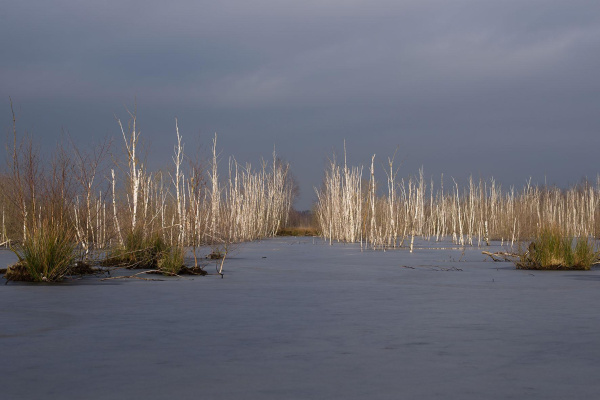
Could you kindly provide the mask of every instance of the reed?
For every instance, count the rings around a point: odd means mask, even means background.
[[[385,170],[387,185],[381,185],[376,177],[375,156],[370,163],[368,180],[363,179],[363,166],[347,166],[344,156],[344,165],[339,165],[334,157],[325,171],[323,185],[316,192],[318,200],[315,209],[319,230],[322,236],[329,241],[359,242],[366,247],[382,249],[406,246],[412,249],[415,237],[438,240],[450,237],[457,245],[488,245],[492,239],[514,247],[519,241],[536,238],[546,226],[558,225],[566,237],[597,237],[600,232],[600,176],[595,185],[584,182],[566,189],[532,185],[529,181],[519,192],[513,187],[504,190],[494,179],[474,181],[471,177],[463,186],[453,179],[451,189],[446,189],[443,174],[438,183],[425,180],[423,168],[418,175],[399,180],[393,166],[393,158],[389,159]]]
[[[226,173],[221,172],[223,161],[217,146],[217,135],[212,140],[212,157],[201,167],[199,163],[187,165],[183,135],[175,119],[173,169],[169,171],[149,171],[140,155],[140,131],[135,111],[128,111],[129,122],[116,121],[125,150],[122,156],[112,152],[110,141],[86,151],[73,146],[60,146],[47,159],[41,156],[32,139],[18,135],[16,117],[13,112],[13,141],[7,145],[7,164],[0,174],[0,207],[2,211],[1,244],[12,242],[19,250],[42,245],[42,237],[34,236],[39,230],[48,235],[47,230],[41,230],[42,222],[51,220],[70,233],[67,237],[82,262],[95,258],[100,253],[108,255],[107,263],[156,268],[161,254],[172,258],[181,249],[192,246],[196,269],[198,265],[196,249],[203,245],[227,246],[233,243],[273,236],[286,225],[295,193],[288,164],[280,160],[274,151],[270,162],[262,161],[257,169],[249,164],[242,166],[232,157],[228,160]]]

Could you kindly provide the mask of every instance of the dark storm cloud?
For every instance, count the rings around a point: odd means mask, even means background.
[[[367,160],[372,152],[386,158],[398,144],[409,174],[422,164],[433,173],[496,175],[518,185],[531,175],[574,181],[585,175],[594,176],[599,170],[590,159],[599,143],[597,109],[600,102],[600,52],[600,3],[579,1],[320,1],[297,2],[277,1],[164,2],[154,1],[85,2],[67,1],[27,1],[4,3],[0,31],[3,56],[0,61],[0,86],[3,97],[12,96],[24,110],[34,110],[32,128],[65,125],[101,136],[114,129],[111,113],[137,96],[140,112],[147,114],[144,133],[160,144],[171,143],[172,117],[177,114],[190,133],[220,131],[223,147],[240,158],[261,153],[267,155],[274,141],[284,156],[291,161],[304,191],[303,207],[309,204],[311,186],[320,183],[322,160],[346,138],[349,150],[357,161]],[[43,115],[45,110],[55,110],[54,115]]]

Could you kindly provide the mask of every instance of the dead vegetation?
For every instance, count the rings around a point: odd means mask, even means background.
[[[564,235],[571,237],[590,237],[597,238],[600,233],[600,176],[595,184],[584,182],[566,189],[548,186],[539,186],[528,183],[519,191],[513,188],[504,189],[493,179],[476,181],[471,178],[463,185],[452,179],[449,186],[442,175],[438,181],[426,180],[422,168],[417,176],[399,180],[393,158],[388,159],[384,169],[385,179],[382,183],[376,179],[377,170],[374,155],[368,170],[368,177],[363,177],[364,166],[348,166],[344,155],[344,162],[341,166],[334,157],[326,170],[322,187],[316,191],[318,200],[315,210],[319,232],[328,241],[357,242],[366,247],[377,249],[408,247],[413,250],[415,237],[438,241],[449,237],[456,245],[488,245],[492,239],[513,246],[523,240],[532,239],[540,235],[545,226],[559,225]]]
[[[34,282],[34,279],[23,262],[18,262],[8,267],[4,276],[7,281]]]
[[[217,146],[217,135],[212,142],[212,158],[205,164],[186,157],[177,119],[175,123],[173,170],[151,172],[146,168],[141,147],[139,126],[134,109],[126,125],[117,119],[117,123],[125,148],[123,157],[112,152],[110,142],[105,142],[87,152],[79,149],[73,144],[62,145],[46,160],[36,147],[34,139],[17,133],[17,115],[13,112],[12,136],[7,143],[7,163],[0,175],[0,199],[1,215],[0,242],[11,245],[35,281],[56,281],[67,275],[71,268],[98,261],[91,258],[93,254],[104,254],[103,266],[156,269],[166,274],[203,274],[196,252],[200,246],[228,246],[233,243],[273,236],[286,224],[295,191],[287,163],[281,161],[273,151],[272,162],[263,161],[256,170],[249,164],[242,166],[231,157],[227,163],[227,174],[221,178],[219,166],[222,162]],[[191,268],[184,264],[183,251],[191,247],[195,264]],[[48,227],[59,227],[66,233],[57,239]],[[50,250],[45,260],[34,253]],[[11,277],[20,277],[21,268],[14,268]],[[57,243],[64,247],[63,251],[55,251]]]

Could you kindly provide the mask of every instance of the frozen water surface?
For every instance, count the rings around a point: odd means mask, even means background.
[[[280,238],[243,245],[226,264],[225,280],[215,275],[153,282],[116,280],[100,282],[97,277],[60,285],[28,285],[11,283],[1,287],[0,370],[2,378],[1,398],[7,399],[423,399],[542,399],[595,398],[600,391],[600,318],[600,271],[566,272],[517,271],[511,264],[488,262],[477,247],[461,250],[361,251],[359,245],[327,244],[315,239]]]

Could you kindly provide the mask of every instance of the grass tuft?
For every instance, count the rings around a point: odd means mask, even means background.
[[[15,245],[10,249],[19,257],[19,262],[7,270],[7,280],[19,280],[41,282],[56,282],[62,280],[65,275],[67,275],[74,262],[76,256],[75,251],[75,244],[73,234],[67,229],[61,226],[57,226],[50,224],[45,224],[29,235],[23,243]]]
[[[163,274],[168,275],[178,275],[184,267],[184,248],[179,246],[169,248],[162,253],[158,262],[158,268]]]
[[[124,266],[128,268],[139,269],[152,269],[158,267],[158,262],[163,253],[167,250],[167,246],[163,239],[157,234],[146,236],[142,229],[136,229],[126,235],[123,245],[114,249],[108,254],[106,259],[103,263],[106,265],[117,266]]]
[[[539,237],[529,244],[528,250],[520,255],[520,260],[516,263],[517,269],[556,270],[589,270],[598,260],[599,253],[592,239],[585,237],[579,237],[575,239],[569,236],[563,236],[559,228],[555,227],[542,229]],[[576,245],[573,247],[574,239]]]

